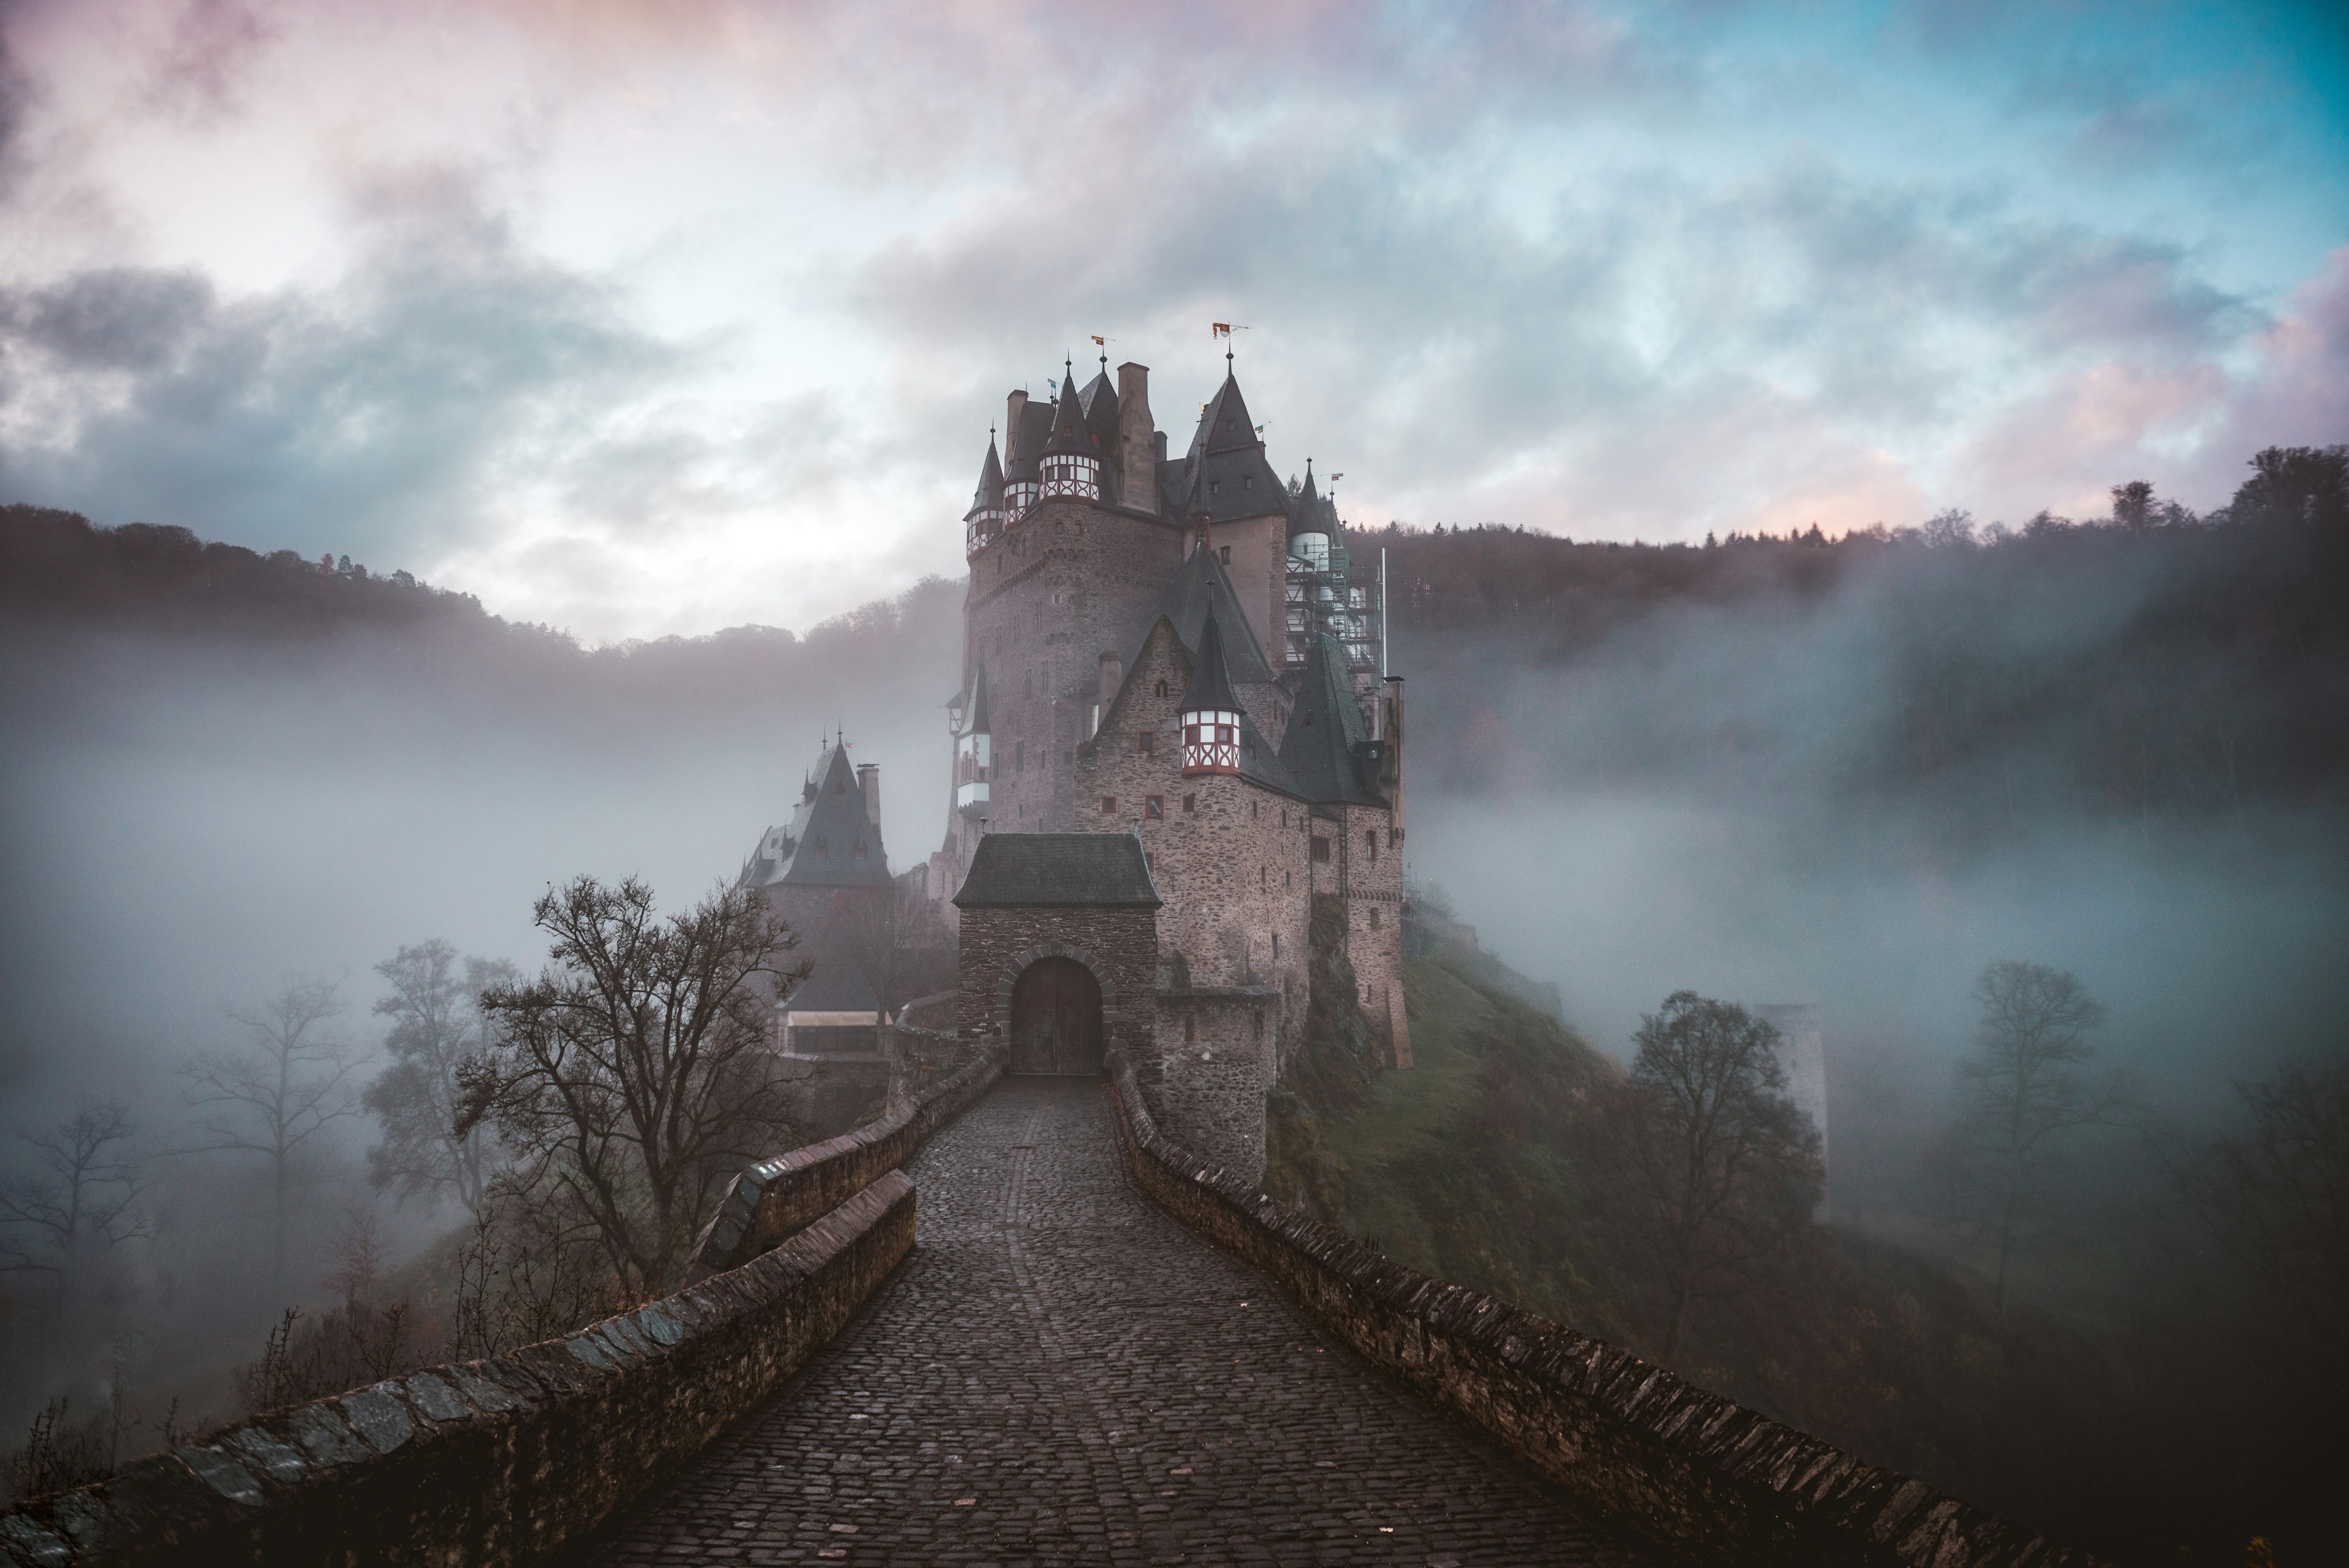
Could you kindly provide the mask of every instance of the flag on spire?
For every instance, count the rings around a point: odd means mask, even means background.
[[[1219,323],[1213,323],[1212,327],[1212,335],[1216,338],[1229,338],[1233,330],[1229,324]]]

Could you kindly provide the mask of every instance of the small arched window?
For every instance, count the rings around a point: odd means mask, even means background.
[[[1155,684],[1155,696],[1162,699],[1169,696],[1169,689],[1168,681],[1160,678]]]

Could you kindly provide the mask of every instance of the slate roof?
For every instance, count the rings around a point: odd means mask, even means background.
[[[1117,396],[1104,366],[1079,395],[1084,420],[1088,428],[1098,439],[1103,450],[1112,449],[1118,428],[1119,407]]]
[[[1292,540],[1300,533],[1319,532],[1334,537],[1339,532],[1334,502],[1319,496],[1309,458],[1303,485],[1299,494],[1292,498],[1288,532]]]
[[[1386,806],[1355,748],[1365,738],[1359,707],[1347,677],[1345,657],[1337,642],[1325,633],[1314,637],[1280,749],[1280,758],[1305,798],[1317,802]]]
[[[1051,403],[1031,400],[1022,406],[1019,431],[1007,433],[1007,449],[1010,454],[1005,468],[1006,480],[1034,480],[1040,478],[1039,458],[1051,432],[1055,406]]]
[[[966,521],[985,511],[999,511],[1003,507],[1004,473],[999,459],[997,446],[991,432],[990,439],[970,510],[966,515]]]
[[[891,880],[879,825],[870,820],[846,745],[835,740],[820,755],[815,770],[804,780],[801,799],[787,827],[779,834],[771,827],[738,878],[738,886],[871,887],[887,884]]]
[[[1226,668],[1223,639],[1212,601],[1209,602],[1188,685],[1178,711],[1235,710],[1239,707]]]
[[[1216,522],[1289,511],[1289,498],[1269,463],[1235,377],[1227,372],[1226,380],[1205,407],[1189,449],[1184,459],[1167,463],[1159,476],[1163,514],[1184,524],[1203,510]]]
[[[1234,629],[1223,641],[1228,679],[1237,684],[1266,683],[1277,679],[1252,632],[1226,571],[1214,551],[1195,548],[1144,626],[1137,644],[1145,644],[1150,631],[1161,616],[1170,620],[1186,653],[1196,656],[1211,607],[1222,625]],[[1140,665],[1139,648],[1126,665],[1130,671]]]
[[[1103,458],[1106,445],[1101,434],[1088,426],[1082,401],[1070,380],[1063,379],[1061,396],[1054,402],[1050,435],[1042,450],[1048,454],[1065,453]]]
[[[952,901],[959,907],[1157,907],[1164,903],[1154,888],[1139,838],[1125,833],[994,833],[981,838],[964,884]]]

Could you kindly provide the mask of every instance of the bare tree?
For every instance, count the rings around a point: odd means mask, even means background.
[[[884,887],[844,893],[833,910],[830,941],[865,982],[880,1012],[891,1020],[905,1003],[913,999],[949,945],[949,937],[935,904],[903,878]]]
[[[528,985],[492,985],[481,1000],[499,1026],[490,1056],[459,1069],[467,1094],[456,1126],[460,1135],[492,1119],[518,1161],[517,1181],[576,1204],[593,1223],[625,1291],[640,1298],[667,1285],[702,1212],[724,1180],[788,1135],[788,1098],[765,1040],[769,999],[761,976],[784,996],[808,971],[776,964],[798,941],[753,889],[719,890],[688,911],[660,920],[651,890],[634,877],[613,888],[585,875],[538,900],[535,923],[553,935],[552,965]]]
[[[462,958],[448,942],[436,939],[401,950],[376,968],[391,985],[391,994],[376,1002],[374,1011],[395,1020],[384,1041],[392,1063],[366,1088],[365,1104],[384,1127],[384,1139],[369,1150],[370,1180],[378,1190],[392,1188],[398,1202],[452,1191],[470,1212],[478,1212],[500,1157],[491,1130],[477,1126],[460,1139],[454,1130],[460,1096],[458,1068],[487,1050],[491,1029],[479,998],[492,985],[510,984],[520,978],[512,965],[502,961]]]
[[[2178,1172],[2189,1197],[2205,1215],[2221,1246],[2299,1315],[2322,1345],[2335,1349],[2349,1340],[2349,1054],[2315,1067],[2290,1063],[2266,1081],[2238,1085],[2252,1120],[2247,1136],[2218,1139],[2201,1157]]]
[[[62,1324],[74,1310],[99,1255],[150,1232],[138,1203],[145,1186],[142,1171],[129,1146],[135,1131],[127,1105],[115,1100],[84,1099],[70,1115],[44,1130],[20,1130],[16,1137],[32,1153],[34,1169],[0,1187],[1,1272],[47,1273],[55,1282],[56,1321]]]
[[[2004,959],[1987,965],[1971,993],[1981,1008],[1978,1050],[1958,1067],[1962,1092],[1958,1132],[1967,1165],[1985,1200],[1997,1243],[1995,1304],[2003,1316],[2016,1231],[2062,1135],[2085,1127],[2116,1124],[2135,1102],[2126,1080],[2116,1074],[2092,1085],[2078,1068],[2095,1054],[2085,1037],[2102,1023],[2105,1012],[2075,974],[2030,962]]]
[[[349,1080],[361,1063],[351,1047],[326,1026],[345,1010],[337,980],[290,980],[277,995],[258,1005],[222,1008],[249,1035],[251,1045],[241,1053],[208,1055],[182,1069],[189,1084],[184,1098],[190,1105],[212,1109],[202,1125],[208,1140],[187,1152],[230,1150],[259,1154],[270,1162],[273,1210],[272,1291],[283,1294],[290,1194],[296,1161],[332,1122],[361,1113],[357,1088]]]
[[[1665,1303],[1664,1356],[1675,1353],[1692,1305],[1748,1289],[1764,1267],[1806,1230],[1823,1181],[1818,1133],[1788,1098],[1777,1029],[1737,1006],[1677,991],[1633,1035],[1639,1049],[1628,1082],[1628,1113],[1615,1123],[1628,1190],[1626,1242],[1659,1279]]]

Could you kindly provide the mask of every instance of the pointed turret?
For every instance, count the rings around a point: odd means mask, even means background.
[[[1055,406],[1050,437],[1044,445],[1040,461],[1042,494],[1047,499],[1060,497],[1092,500],[1100,499],[1104,438],[1088,426],[1082,402],[1071,381],[1064,377],[1061,397]],[[1064,362],[1064,372],[1073,368]]]
[[[1348,676],[1346,655],[1335,639],[1324,633],[1312,637],[1300,685],[1280,749],[1280,758],[1307,797],[1319,803],[1388,804],[1375,788],[1378,743],[1364,738],[1361,712]]]
[[[1206,615],[1188,686],[1178,712],[1182,736],[1182,774],[1186,777],[1216,774],[1237,775],[1240,771],[1240,728],[1242,717],[1227,671],[1219,624],[1211,603]]]
[[[966,513],[967,553],[976,553],[1000,532],[1004,524],[1005,479],[992,430],[970,510]]]
[[[1327,534],[1323,515],[1323,505],[1317,489],[1310,459],[1309,457],[1302,488],[1293,499],[1288,535],[1293,541],[1302,534]]]
[[[1265,456],[1264,445],[1234,376],[1227,372],[1226,381],[1204,409],[1173,495],[1182,500],[1180,521],[1188,523],[1196,511],[1206,511],[1216,523],[1287,511],[1288,497]]]

